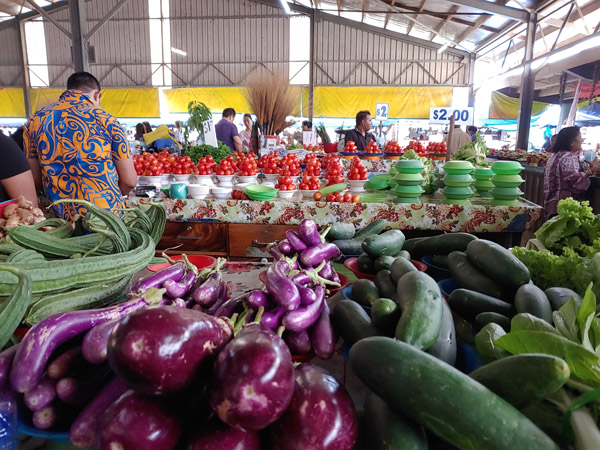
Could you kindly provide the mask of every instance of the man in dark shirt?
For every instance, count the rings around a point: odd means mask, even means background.
[[[372,125],[372,118],[369,111],[359,111],[356,116],[356,128],[347,132],[345,136],[345,142],[353,141],[357,147],[358,151],[364,151],[367,145],[371,141],[375,141],[375,138],[373,134],[369,133]]]
[[[227,108],[223,111],[222,118],[215,126],[215,130],[217,139],[226,145],[229,146],[232,152],[236,150],[242,152],[242,142],[239,136],[237,128],[234,123],[236,113],[233,108]]]
[[[17,198],[21,193],[36,206],[38,206],[36,190],[32,173],[24,153],[11,138],[2,134],[0,137],[0,202]]]

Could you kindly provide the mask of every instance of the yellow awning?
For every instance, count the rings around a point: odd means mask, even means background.
[[[517,119],[519,110],[519,98],[515,98],[509,97],[498,92],[491,92],[491,101],[489,115],[489,119]],[[543,112],[549,107],[548,103],[534,101],[533,103],[531,116],[535,116]]]

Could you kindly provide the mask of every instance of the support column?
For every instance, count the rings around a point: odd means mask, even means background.
[[[525,45],[525,55],[523,63],[524,70],[523,70],[517,130],[517,148],[528,150],[529,137],[534,89],[535,75],[532,70],[530,62],[533,57],[533,50],[535,39],[537,20],[537,13],[529,13]]]
[[[316,10],[312,9],[310,15],[310,44],[309,67],[309,75],[308,98],[308,116],[310,121],[313,122],[313,114],[314,110],[313,106],[314,98],[314,91],[315,53],[315,11]]]
[[[72,55],[75,72],[85,71],[89,71],[89,64],[87,48],[87,42],[84,37],[83,26],[86,21],[84,0],[68,0],[69,4],[71,27],[72,49]]]
[[[29,120],[32,114],[31,108],[30,93],[30,80],[28,62],[25,35],[24,22],[19,20],[17,24],[19,31],[18,35],[20,51],[20,65],[23,72],[23,85],[22,85],[24,97],[24,103],[26,116]]]
[[[469,86],[468,107],[475,107],[474,79],[474,66],[476,59],[475,54],[471,53],[469,57]]]

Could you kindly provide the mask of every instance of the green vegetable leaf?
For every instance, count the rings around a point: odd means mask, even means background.
[[[590,332],[592,344],[594,346],[595,350],[596,353],[600,354],[600,319],[596,317],[592,320],[590,328]]]
[[[474,339],[475,344],[477,351],[485,363],[488,363],[510,355],[506,351],[495,345],[495,341],[506,334],[504,330],[501,326],[495,323],[488,323],[478,332]]]
[[[579,343],[578,335],[577,316],[577,305],[574,299],[570,298],[559,310],[553,312],[553,321],[556,328],[564,337],[573,341]]]
[[[494,344],[513,354],[536,353],[543,353],[553,355],[563,359],[566,361],[572,374],[581,380],[595,387],[600,387],[600,357],[582,346],[563,337],[548,332],[530,331],[511,331],[511,332],[494,341]]]
[[[577,323],[578,325],[580,342],[582,342],[585,347],[593,351],[594,350],[589,339],[588,332],[592,321],[596,313],[596,297],[592,290],[592,283],[590,283],[587,288],[578,312],[577,315]]]
[[[511,332],[518,331],[541,331],[550,333],[560,335],[560,333],[546,321],[539,318],[528,313],[521,313],[514,316],[511,321]]]

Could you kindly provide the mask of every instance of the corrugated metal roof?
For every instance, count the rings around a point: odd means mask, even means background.
[[[21,49],[19,45],[19,28],[17,24],[13,24],[12,26],[0,29],[0,42],[2,42],[2,50],[0,53],[0,86],[22,86],[24,82],[21,66]]]

